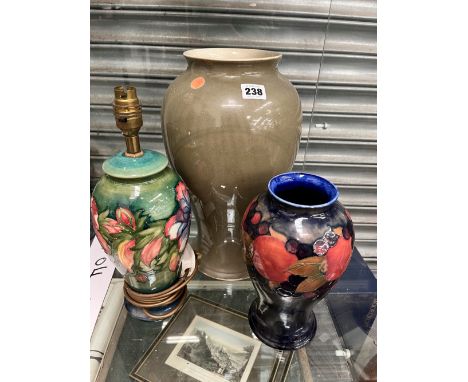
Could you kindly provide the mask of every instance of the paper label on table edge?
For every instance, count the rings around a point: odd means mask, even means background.
[[[91,336],[101,309],[105,297],[114,272],[115,266],[104,251],[96,238],[95,237],[90,249],[90,336]]]

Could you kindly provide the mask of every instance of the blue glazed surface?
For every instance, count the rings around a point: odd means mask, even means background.
[[[134,158],[128,157],[124,155],[124,150],[118,153],[105,161],[102,167],[104,172],[109,175],[114,177],[128,179],[141,178],[155,174],[167,167],[168,163],[167,157],[155,151],[149,150],[143,150],[144,154],[143,156]]]
[[[260,195],[251,202],[244,215],[242,225],[246,266],[259,297],[251,305],[249,312],[249,321],[252,329],[259,339],[268,345],[279,349],[290,350],[302,347],[312,339],[316,330],[316,322],[313,310],[314,304],[325,296],[345,271],[350,260],[354,241],[354,230],[349,214],[338,200],[339,192],[331,182],[318,176],[305,173],[286,173],[274,177],[269,183],[267,192]]]
[[[268,184],[268,189],[271,195],[281,202],[294,207],[303,208],[323,208],[331,205],[339,198],[339,192],[335,185],[326,179],[319,176],[307,173],[297,172],[287,172],[289,173],[280,174],[272,178]],[[295,203],[295,199],[304,202],[300,203]],[[308,195],[298,195],[298,193],[303,193]],[[292,196],[292,200],[286,196]],[[285,194],[285,198],[281,197]],[[308,204],[303,204],[305,202]]]

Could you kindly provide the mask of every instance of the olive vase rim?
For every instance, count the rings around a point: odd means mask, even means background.
[[[314,174],[303,172],[287,172],[274,176],[268,183],[268,192],[278,201],[287,205],[298,208],[311,209],[322,209],[331,206],[338,200],[339,194],[338,188],[331,182],[324,178]]]
[[[258,62],[278,61],[282,56],[282,54],[277,52],[257,49],[235,48],[203,48],[199,49],[193,49],[182,52],[186,59],[216,62],[235,63]]]

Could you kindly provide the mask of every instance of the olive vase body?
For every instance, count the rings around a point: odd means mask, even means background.
[[[306,345],[315,336],[316,322],[313,307],[316,302],[323,298],[345,271],[350,261],[354,243],[354,233],[352,221],[349,214],[337,199],[338,191],[333,184],[318,176],[302,173],[287,173],[276,176],[269,182],[268,191],[253,199],[245,212],[242,223],[245,260],[250,277],[259,297],[252,303],[249,312],[249,320],[252,330],[261,341],[274,348],[285,350],[297,349]]]
[[[186,245],[189,234],[191,207],[187,189],[177,174],[167,166],[168,162],[166,157],[154,151],[146,150],[141,158],[127,158],[122,152],[104,162],[103,169],[106,174],[96,184],[91,201],[92,224],[97,238],[103,248],[131,288],[140,293],[156,293],[172,286],[180,278],[181,257]]]
[[[165,145],[169,160],[199,202],[197,217],[199,225],[199,251],[202,255],[199,269],[208,276],[225,280],[246,279],[248,275],[242,257],[242,241],[240,231],[241,218],[249,201],[266,187],[268,181],[273,175],[290,170],[294,162],[300,137],[302,116],[300,100],[296,90],[277,68],[281,55],[276,53],[250,49],[197,49],[184,53],[189,67],[170,86],[165,95],[162,112],[162,126]]]

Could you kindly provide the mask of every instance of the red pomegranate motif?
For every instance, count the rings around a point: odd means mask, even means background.
[[[252,243],[253,249],[253,262],[255,267],[262,276],[267,279],[278,283],[286,281],[291,274],[288,270],[289,266],[296,262],[298,260],[296,256],[287,251],[283,242],[275,237],[264,235],[256,238]]]
[[[340,236],[337,242],[333,247],[329,248],[326,254],[326,258],[327,264],[325,277],[328,281],[332,281],[338,279],[343,274],[346,269],[351,258],[352,250],[351,239],[346,240],[343,236]]]

